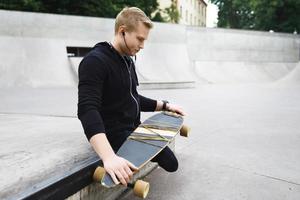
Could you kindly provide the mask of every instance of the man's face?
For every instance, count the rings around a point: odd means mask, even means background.
[[[148,36],[150,29],[145,26],[142,22],[139,22],[135,30],[131,32],[125,32],[125,35],[123,36],[126,42],[126,45],[124,41],[123,50],[127,55],[133,56],[141,50],[139,49],[143,49],[144,47],[144,43]],[[127,48],[126,46],[127,43]]]

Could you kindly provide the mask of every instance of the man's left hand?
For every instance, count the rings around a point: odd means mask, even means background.
[[[166,108],[167,112],[168,111],[174,112],[183,116],[187,115],[186,114],[180,106],[173,104],[167,103]]]

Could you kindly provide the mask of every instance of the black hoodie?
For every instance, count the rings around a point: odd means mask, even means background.
[[[78,73],[79,77],[78,92],[78,117],[81,121],[85,134],[88,140],[94,135],[98,133],[105,133],[110,141],[121,139],[124,132],[133,131],[140,123],[140,111],[154,111],[156,107],[156,101],[139,95],[136,89],[138,81],[133,60],[128,56],[121,56],[108,42],[102,42],[95,45],[91,51],[84,57],[79,66]]]

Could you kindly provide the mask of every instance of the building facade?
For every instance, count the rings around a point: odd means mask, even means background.
[[[176,0],[174,1],[179,12],[179,24],[182,24],[196,26],[206,27],[207,6],[207,3],[203,0]],[[171,6],[172,1],[170,0],[158,0],[159,6],[159,8],[163,10]]]

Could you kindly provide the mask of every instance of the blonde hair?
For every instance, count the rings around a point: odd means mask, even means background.
[[[115,22],[115,34],[116,34],[120,26],[125,25],[126,27],[126,31],[130,31],[128,32],[134,31],[139,21],[143,23],[146,27],[150,29],[153,27],[153,23],[152,22],[146,15],[142,10],[136,7],[125,7],[117,16]]]

